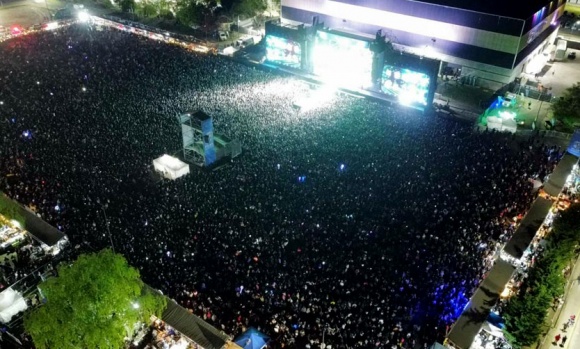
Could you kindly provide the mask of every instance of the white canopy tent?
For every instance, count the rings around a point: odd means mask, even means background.
[[[26,301],[23,297],[22,294],[16,291],[11,288],[9,288],[0,293],[0,323],[9,323],[13,316],[28,308]]]
[[[158,158],[153,160],[154,169],[161,174],[166,178],[173,180],[188,174],[190,172],[189,165],[182,161],[177,158],[165,154]]]

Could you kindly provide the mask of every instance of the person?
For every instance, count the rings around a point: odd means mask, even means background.
[[[313,91],[299,79],[249,67],[223,58],[202,55],[119,31],[94,31],[89,38],[76,24],[52,32],[40,32],[2,44],[0,140],[0,190],[24,204],[35,205],[40,216],[69,235],[75,254],[90,252],[111,245],[103,230],[110,225],[116,250],[141,272],[143,280],[233,337],[252,325],[274,338],[274,347],[303,348],[307,345],[357,349],[434,342],[454,320],[493,265],[496,246],[507,242],[516,231],[511,217],[524,215],[535,198],[529,178],[546,178],[560,159],[537,138],[515,139],[497,132],[479,132],[466,125],[440,118],[420,117],[412,111],[340,95],[310,111],[294,111],[292,103]],[[214,117],[215,129],[248,144],[248,149],[220,172],[208,172],[207,176],[189,176],[177,181],[152,181],[150,160],[181,147],[180,129],[174,116],[198,107]],[[16,173],[6,180],[5,173]],[[31,137],[22,136],[29,129]]]
[[[557,334],[555,337],[555,340],[554,345],[558,344],[558,342],[559,342],[561,338],[561,334]]]
[[[564,347],[565,344],[567,340],[567,336],[564,336],[562,339],[562,341],[560,345],[560,347]]]

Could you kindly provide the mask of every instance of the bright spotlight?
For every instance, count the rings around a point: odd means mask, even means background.
[[[90,15],[85,11],[79,11],[78,14],[78,20],[81,22],[85,22],[89,21],[90,17]]]
[[[313,49],[313,66],[314,74],[318,76],[324,83],[336,86],[354,89],[359,89],[364,86],[368,86],[371,79],[372,53],[369,48],[369,43],[365,41],[350,38],[332,33],[317,31],[315,45]]]
[[[328,84],[327,85],[319,86],[309,92],[308,95],[294,102],[295,107],[297,107],[302,112],[306,112],[318,108],[327,106],[334,100],[335,96],[336,88]]]
[[[140,307],[141,306],[137,303],[132,303],[132,307],[135,309],[139,309]]]
[[[47,22],[45,29],[48,30],[53,30],[58,28],[58,22],[49,22],[48,24]]]

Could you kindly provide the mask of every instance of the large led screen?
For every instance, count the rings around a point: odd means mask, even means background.
[[[271,62],[297,68],[301,68],[301,47],[299,43],[291,40],[271,35],[267,35],[265,39],[266,45],[266,59]]]
[[[314,74],[320,77],[326,82],[343,87],[354,88],[360,88],[369,86],[371,82],[372,58],[372,53],[369,48],[369,42],[322,31],[318,31],[315,38],[312,60]]]
[[[423,73],[404,68],[399,68],[389,65],[385,65],[383,69],[382,78],[381,90],[386,94],[394,96],[398,98],[400,103],[408,105],[416,105],[427,106],[428,102],[428,95],[430,83],[430,79],[429,76]]]

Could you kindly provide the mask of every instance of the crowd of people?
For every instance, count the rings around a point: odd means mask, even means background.
[[[297,110],[292,104],[310,94],[310,87],[298,79],[242,65],[221,57],[201,55],[124,32],[92,29],[85,24],[18,38],[1,44],[0,87],[0,189],[24,205],[34,205],[43,218],[65,232],[79,252],[113,246],[141,271],[142,279],[223,331],[234,336],[251,325],[270,335],[275,348],[412,348],[439,338],[456,318],[491,265],[490,253],[513,234],[513,218],[525,212],[534,197],[529,178],[543,180],[558,160],[559,149],[545,147],[539,139],[519,140],[494,132],[477,132],[471,126],[345,95],[336,95],[309,110]],[[181,138],[178,114],[200,108],[213,117],[215,130],[242,141],[244,154],[216,171],[197,170],[176,181],[157,181],[152,174],[152,160],[164,153],[180,155]]]

